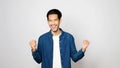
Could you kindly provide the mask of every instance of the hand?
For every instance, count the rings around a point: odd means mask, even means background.
[[[87,47],[88,47],[89,43],[89,41],[87,40],[83,40],[82,49],[83,52],[85,52]]]
[[[29,42],[30,47],[31,47],[33,53],[36,49],[36,40],[32,40]]]

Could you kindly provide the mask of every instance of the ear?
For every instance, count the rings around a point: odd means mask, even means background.
[[[62,18],[60,18],[60,24],[62,22]]]

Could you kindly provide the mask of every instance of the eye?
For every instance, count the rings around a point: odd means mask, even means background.
[[[53,20],[48,20],[50,22]]]
[[[58,21],[58,19],[55,19],[55,21]]]

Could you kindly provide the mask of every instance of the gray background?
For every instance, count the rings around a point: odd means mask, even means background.
[[[87,39],[90,41],[90,45],[87,50],[84,58],[76,63],[72,62],[72,67],[75,68],[120,68],[120,0],[0,0],[0,68],[40,68],[40,65],[36,63],[33,59],[31,54],[31,50],[28,43],[31,39],[35,39],[37,40],[40,35],[48,31],[49,30],[49,26],[47,25],[46,14],[49,9],[56,8],[60,9],[62,11],[63,15],[61,27],[64,30],[74,35],[77,49],[78,51],[82,46],[82,40]]]

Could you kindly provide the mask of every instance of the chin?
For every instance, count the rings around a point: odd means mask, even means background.
[[[57,30],[52,30],[53,32],[57,32]]]
[[[57,29],[52,29],[53,32],[57,32],[59,30]]]

